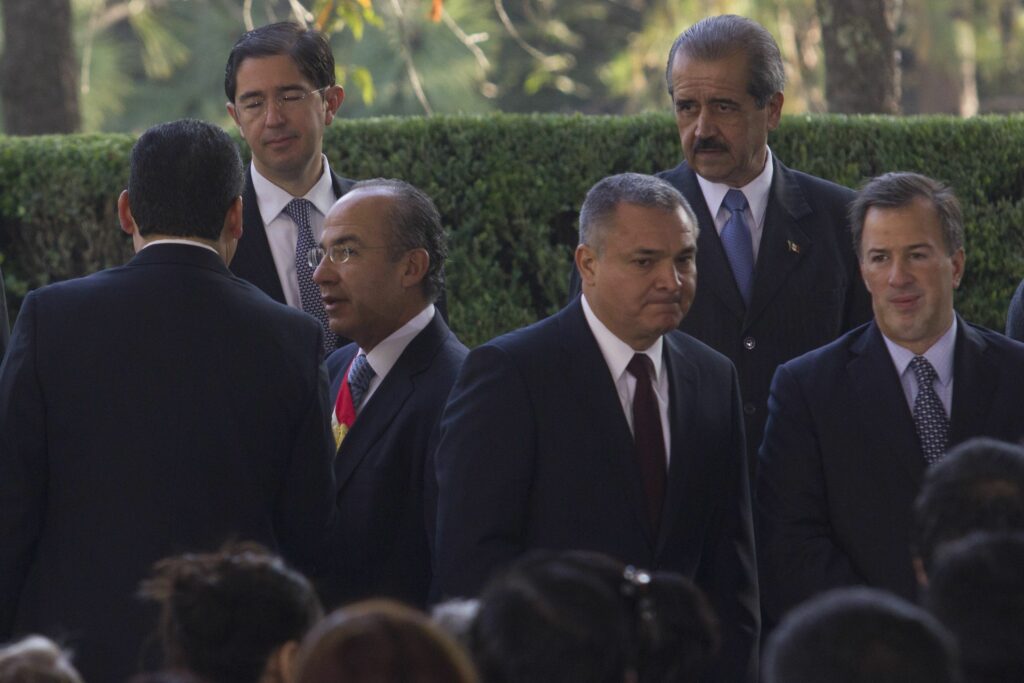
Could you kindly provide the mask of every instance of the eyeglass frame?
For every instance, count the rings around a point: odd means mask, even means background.
[[[265,106],[270,99],[274,100],[279,110],[287,110],[293,105],[297,105],[307,100],[309,96],[318,93],[322,95],[333,86],[327,85],[307,92],[296,88],[287,89],[282,93],[268,97],[263,95],[253,95],[243,102],[236,102],[234,105],[241,118],[248,120],[255,120],[266,114]]]
[[[336,265],[341,265],[349,262],[353,254],[363,250],[371,250],[390,249],[389,245],[377,246],[353,246],[338,244],[333,244],[325,248],[318,245],[314,246],[307,253],[307,263],[311,268],[316,269],[323,261],[325,257],[332,263]],[[344,253],[343,257],[336,256],[339,252]]]

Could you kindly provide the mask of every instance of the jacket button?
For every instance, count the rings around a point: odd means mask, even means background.
[[[756,411],[756,406],[750,402],[746,402],[743,406],[743,411],[747,416],[753,415]]]
[[[745,337],[742,342],[743,345],[746,350],[753,350],[756,345],[756,340],[752,337]]]

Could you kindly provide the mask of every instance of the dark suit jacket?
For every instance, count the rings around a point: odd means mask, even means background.
[[[1018,286],[1011,300],[1008,310],[1006,325],[1006,335],[1018,341],[1024,341],[1024,280]]]
[[[912,506],[926,468],[909,407],[882,336],[875,323],[869,323],[820,348],[780,367],[773,381],[765,439],[761,450],[757,494],[758,549],[763,604],[768,621],[776,622],[788,609],[816,593],[838,586],[862,584],[885,588],[913,601],[916,591],[910,553]],[[950,444],[982,435],[1016,442],[1024,433],[1024,345],[985,329],[960,321],[956,337]]]
[[[433,534],[436,505],[433,458],[437,444],[441,412],[467,351],[437,313],[430,322],[409,344],[362,410],[338,451],[335,466],[337,485],[338,524],[331,534],[333,563],[329,575],[319,586],[327,607],[373,596],[391,596],[417,606],[425,606],[431,579],[430,539]],[[333,353],[327,361],[331,379],[331,397],[337,397],[344,374],[359,347],[352,344]]]
[[[139,583],[157,559],[180,552],[215,549],[228,539],[253,540],[277,549],[302,569],[316,570],[331,509],[333,440],[330,436],[326,372],[319,358],[322,333],[313,318],[271,300],[253,286],[231,274],[217,255],[196,246],[167,244],[145,248],[125,266],[35,290],[24,301],[0,377],[0,639],[36,631],[66,641],[76,652],[76,664],[86,680],[117,683],[137,668],[142,639],[155,631],[154,614],[135,597]]]
[[[9,322],[3,276],[2,270],[0,270],[0,361],[3,358],[9,338]]]
[[[243,194],[243,236],[238,242],[237,249],[230,265],[231,271],[236,275],[252,283],[279,303],[286,303],[283,288],[280,282],[259,209],[256,193],[252,182],[251,167],[246,169],[246,182]],[[356,182],[338,176],[331,170],[334,194],[338,199],[349,190]]]
[[[790,169],[774,158],[774,169],[756,267],[751,306],[746,308],[738,289],[719,236],[693,170],[684,162],[674,169],[657,174],[682,192],[696,214],[700,230],[697,254],[698,284],[694,303],[679,328],[727,356],[736,365],[742,395],[748,459],[752,478],[765,423],[768,392],[777,365],[829,342],[847,330],[871,319],[870,299],[862,283],[846,217],[846,207],[855,195],[848,188]]]
[[[729,360],[677,330],[664,336],[664,356],[670,376],[671,452],[663,522],[656,536],[650,525],[640,476],[633,454],[633,438],[607,366],[577,299],[560,312],[532,326],[498,338],[470,352],[445,409],[437,458],[439,494],[436,560],[438,592],[447,596],[476,594],[491,574],[531,548],[596,550],[643,568],[675,571],[692,578],[707,593],[721,619],[724,641],[720,681],[746,681],[755,668],[759,622],[757,587],[739,395],[735,371]]]

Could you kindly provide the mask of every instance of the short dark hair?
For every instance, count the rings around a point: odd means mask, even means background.
[[[950,256],[964,246],[964,228],[960,204],[952,189],[947,185],[921,174],[910,172],[890,172],[869,180],[860,189],[855,199],[849,206],[849,218],[855,252],[861,258],[861,245],[865,216],[871,208],[894,209],[906,207],[919,197],[930,201],[939,216],[944,242]]]
[[[936,619],[922,609],[896,596],[877,589],[861,588],[845,588],[827,592],[797,607],[784,618],[768,640],[762,674],[763,683],[934,683],[951,683],[958,680],[954,641]]]
[[[139,593],[161,605],[160,631],[165,657],[169,666],[186,669],[205,679],[218,683],[250,683],[259,679],[271,654],[287,641],[299,641],[323,614],[319,601],[309,581],[299,573],[286,566],[282,559],[255,543],[235,544],[215,553],[185,555],[163,559],[155,564],[152,577],[143,583]]]
[[[378,178],[357,182],[348,192],[355,192],[361,190],[382,190],[394,196],[395,200],[390,203],[387,218],[391,230],[390,243],[390,254],[392,259],[398,259],[406,252],[413,249],[424,249],[429,257],[428,271],[421,284],[425,298],[429,301],[436,301],[445,288],[445,275],[444,266],[448,251],[445,232],[436,205],[427,194],[403,180]]]
[[[217,240],[222,232],[227,211],[242,192],[244,181],[238,149],[233,140],[219,127],[193,118],[155,125],[140,136],[131,151],[128,198],[132,214],[141,235],[157,234]]]
[[[942,547],[938,552],[923,601],[925,605],[957,638],[965,678],[973,683],[1019,683],[1024,680],[1024,559],[1024,534],[978,532]]]
[[[759,108],[764,108],[774,93],[783,92],[785,85],[785,70],[778,45],[770,33],[757,22],[737,15],[718,15],[704,18],[691,26],[676,38],[670,50],[666,68],[666,80],[669,96],[673,96],[672,70],[677,53],[681,50],[684,55],[698,61],[716,61],[740,52],[745,54],[749,71],[747,91],[754,99]]]
[[[949,451],[940,462],[928,468],[914,506],[914,552],[928,570],[940,545],[963,537],[974,531],[1024,531],[1024,447],[987,438],[975,438],[960,444]]]
[[[335,61],[326,37],[318,31],[304,28],[292,22],[279,22],[254,29],[243,34],[235,43],[229,55],[225,69],[224,92],[231,103],[235,100],[237,84],[237,70],[246,58],[254,58],[287,55],[292,58],[301,73],[319,89],[335,84]]]
[[[697,219],[688,202],[678,190],[667,182],[654,176],[636,173],[623,173],[604,178],[595,184],[588,192],[581,208],[579,219],[579,242],[589,246],[601,254],[604,235],[611,217],[620,203],[627,203],[670,211],[682,209],[692,230],[696,233],[698,229]]]
[[[372,599],[348,605],[330,614],[307,635],[297,657],[296,683],[357,683],[361,681],[416,681],[420,683],[476,683],[476,674],[469,657],[455,641],[418,610],[390,599]]]
[[[488,584],[480,598],[480,606],[468,640],[485,682],[549,681],[599,683],[621,682],[628,671],[634,671],[641,683],[699,679],[707,671],[719,645],[717,622],[704,596],[687,578],[668,573],[649,574],[597,553],[581,551],[535,551],[522,557]]]

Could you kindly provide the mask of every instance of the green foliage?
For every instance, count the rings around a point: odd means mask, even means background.
[[[327,131],[325,150],[337,172],[352,178],[402,177],[433,196],[451,234],[451,258],[447,268],[451,322],[464,341],[473,345],[554,312],[564,303],[576,236],[576,214],[588,188],[605,175],[630,170],[650,173],[677,165],[681,155],[673,120],[666,114],[619,117],[531,115],[454,116],[337,120]],[[773,152],[787,165],[852,186],[888,170],[915,170],[950,182],[962,199],[967,229],[967,273],[957,297],[957,308],[970,320],[1001,330],[1010,295],[1024,273],[1024,148],[1024,117],[983,117],[966,121],[945,117],[905,118],[825,116],[785,118],[769,142]],[[124,135],[60,136],[0,139],[0,249],[8,282],[33,287],[123,262],[131,249],[118,227],[113,203],[125,182],[131,137]]]

